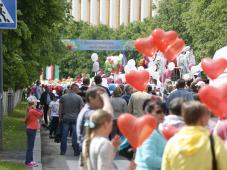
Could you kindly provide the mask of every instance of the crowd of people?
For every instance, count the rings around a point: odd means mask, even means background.
[[[38,80],[33,91],[28,98],[29,104],[26,117],[27,133],[28,140],[27,141],[26,166],[31,167],[37,166],[32,157],[32,153],[36,131],[39,127],[37,120],[44,116],[44,122],[43,126],[50,131],[50,138],[54,138],[55,142],[60,142],[60,155],[65,155],[67,151],[67,138],[70,134],[72,138],[72,145],[74,152],[74,156],[80,156],[80,165],[85,170],[108,170],[117,169],[113,162],[114,158],[117,153],[125,157],[131,161],[129,169],[144,170],[187,170],[191,169],[208,170],[224,170],[227,165],[227,152],[224,146],[224,141],[219,138],[216,134],[217,124],[218,118],[211,116],[205,105],[199,101],[198,92],[200,88],[210,82],[200,78],[183,80],[185,79],[180,79],[175,82],[167,79],[161,88],[153,80],[144,91],[137,91],[127,84],[116,84],[113,82],[104,87],[102,84],[102,77],[98,75],[94,77],[94,82],[90,82],[90,78],[83,78],[83,83],[79,84],[75,83],[60,92],[52,91],[46,86],[43,88]],[[156,119],[157,126],[143,144],[137,148],[132,148],[127,140],[121,133],[117,126],[117,121],[119,116],[125,113],[130,113],[136,117],[140,117],[147,114],[151,115]],[[167,137],[168,128],[175,130],[173,134]]]

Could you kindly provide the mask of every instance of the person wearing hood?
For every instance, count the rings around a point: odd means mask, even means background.
[[[204,127],[208,124],[209,118],[209,113],[205,106],[199,102],[195,101],[191,101],[183,104],[182,108],[182,112],[186,125],[185,127],[184,127],[168,141],[164,153],[162,163],[162,170],[195,170],[193,169],[202,170],[222,170],[226,169],[227,165],[227,153],[221,140],[218,136],[210,135],[209,130]]]

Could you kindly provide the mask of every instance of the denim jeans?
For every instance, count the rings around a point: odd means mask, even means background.
[[[73,119],[63,119],[62,126],[63,124],[62,130],[61,145],[60,150],[61,148],[61,154],[65,154],[67,149],[67,137],[69,133],[69,130],[72,129],[72,145],[74,150],[74,154],[79,154],[79,146],[77,142],[76,125],[76,118],[75,120]]]
[[[46,125],[48,125],[48,113],[49,105],[47,105],[45,104],[43,109],[44,113],[44,120]]]
[[[25,162],[26,164],[32,162],[33,160],[33,151],[36,134],[37,129],[36,131],[36,129],[26,129],[27,137],[27,145],[26,158]]]
[[[54,137],[56,134],[59,123],[59,117],[57,117],[53,116],[50,124],[50,135],[52,135],[54,131]]]

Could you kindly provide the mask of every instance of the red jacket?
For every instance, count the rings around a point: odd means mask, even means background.
[[[38,129],[40,128],[39,119],[40,118],[43,116],[43,112],[39,111],[41,110],[35,109],[31,107],[31,108],[28,109],[28,111],[25,122],[26,123],[26,127],[29,129]]]

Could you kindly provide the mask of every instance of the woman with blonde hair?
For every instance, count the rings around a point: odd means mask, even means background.
[[[89,121],[86,122],[85,125],[87,128],[85,139],[83,143],[83,155],[84,165],[83,169],[86,170],[112,170],[114,169],[113,162],[115,155],[115,150],[118,146],[120,142],[119,137],[116,137],[111,141],[108,140],[108,136],[109,136],[112,130],[112,115],[103,110],[96,110],[91,116]]]

